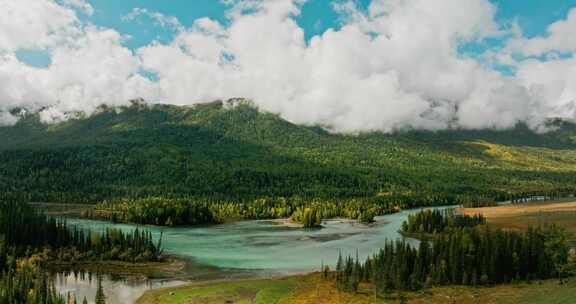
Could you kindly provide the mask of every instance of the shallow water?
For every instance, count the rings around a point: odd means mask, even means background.
[[[418,211],[416,209],[378,217],[375,223],[367,225],[347,220],[324,220],[322,229],[305,229],[283,225],[276,221],[245,221],[227,224],[203,227],[165,228],[146,226],[141,228],[152,232],[157,239],[163,231],[162,243],[166,253],[193,259],[196,263],[224,268],[262,270],[284,272],[298,272],[319,269],[321,264],[335,264],[339,253],[346,255],[358,253],[361,260],[376,252],[386,241],[402,238],[398,231],[408,214]],[[69,219],[68,224],[100,231],[110,227],[126,230],[132,230],[138,226],[123,224],[113,224],[108,222],[78,219]]]
[[[388,240],[394,240],[402,237],[398,232],[407,215],[421,210],[413,209],[393,214],[377,217],[375,223],[367,225],[347,220],[327,220],[323,222],[323,228],[311,230],[285,225],[280,221],[248,221],[204,227],[165,228],[148,226],[139,228],[150,230],[157,239],[163,233],[162,243],[166,253],[191,260],[198,267],[190,267],[187,279],[196,280],[206,279],[195,273],[196,269],[204,267],[213,267],[221,270],[211,274],[211,279],[232,277],[244,271],[255,275],[286,274],[319,270],[322,265],[334,265],[340,252],[343,256],[357,254],[361,260],[375,253]],[[103,282],[106,293],[114,294],[114,298],[109,297],[107,304],[131,303],[148,289],[158,287],[159,282],[166,284],[181,284],[181,281],[159,281],[133,282],[105,279]],[[97,284],[73,277],[67,277],[64,284],[56,285],[61,292],[70,291],[77,295],[86,295],[92,301]],[[111,227],[129,231],[138,226],[80,219],[67,219],[68,224],[100,231]],[[408,239],[409,242],[417,243],[417,241]]]
[[[161,280],[145,280],[139,279],[135,281],[129,278],[123,277],[117,277],[109,275],[103,275],[101,278],[102,285],[106,298],[106,303],[115,304],[124,304],[133,303],[148,290],[166,287],[173,287],[186,284],[186,281],[172,280],[163,281]],[[60,273],[55,276],[55,287],[61,294],[66,295],[69,293],[77,298],[77,303],[81,303],[85,296],[89,303],[94,303],[95,296],[98,286],[98,281],[96,275],[67,273],[68,274]]]

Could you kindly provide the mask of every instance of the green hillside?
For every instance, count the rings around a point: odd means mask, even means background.
[[[135,105],[120,109],[103,109],[99,114],[52,125],[42,125],[36,115],[29,115],[14,126],[0,128],[0,193],[5,197],[15,197],[31,201],[94,203],[109,199],[155,197],[171,198],[208,197],[212,199],[240,200],[267,197],[293,197],[326,199],[341,199],[375,197],[390,197],[437,203],[445,202],[454,197],[479,197],[500,198],[528,193],[571,191],[576,181],[576,126],[567,122],[555,121],[556,131],[537,135],[521,124],[511,131],[404,131],[393,134],[372,133],[351,135],[332,134],[321,128],[294,125],[272,114],[262,113],[244,101],[232,107],[216,102],[192,107]]]

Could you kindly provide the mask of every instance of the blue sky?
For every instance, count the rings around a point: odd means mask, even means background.
[[[112,28],[129,37],[124,43],[128,48],[135,49],[156,40],[165,43],[172,39],[174,32],[156,25],[145,17],[141,17],[130,21],[122,19],[135,8],[144,8],[150,11],[159,12],[167,16],[174,16],[185,26],[190,26],[196,18],[208,17],[226,23],[225,13],[227,6],[220,1],[214,0],[121,0],[88,0],[95,10],[92,16],[80,15],[83,20],[99,26]],[[576,7],[576,0],[492,0],[498,8],[497,18],[503,25],[517,20],[527,38],[545,34],[547,26],[555,21],[565,18],[570,8]],[[335,1],[323,0],[308,0],[303,6],[301,15],[296,20],[305,31],[307,39],[311,37],[322,33],[329,28],[338,28],[340,21],[332,6]],[[40,51],[19,50],[18,57],[23,61],[34,66],[47,66],[50,60],[49,55]],[[486,47],[497,45],[503,42],[492,40],[484,43],[465,46],[460,50],[472,56],[482,53]],[[365,7],[369,4],[370,0],[357,0],[358,6]]]
[[[132,9],[137,7],[159,12],[169,16],[175,16],[185,25],[191,25],[194,19],[208,17],[221,21],[225,21],[225,12],[226,6],[219,1],[215,0],[126,0],[119,1],[113,0],[89,0],[96,12],[88,19],[98,25],[115,28],[121,32],[133,36],[132,40],[127,42],[127,46],[134,47],[144,45],[156,38],[167,39],[166,33],[150,24],[146,25],[122,21],[122,17],[129,13]],[[498,8],[498,20],[505,22],[516,18],[528,37],[543,34],[547,26],[557,20],[565,17],[569,9],[576,6],[576,0],[493,0]],[[308,0],[302,10],[302,14],[297,19],[298,23],[304,28],[308,37],[322,32],[328,28],[338,27],[337,15],[333,9],[332,4],[337,1],[321,0]],[[357,0],[358,4],[365,7],[369,4],[370,0]]]

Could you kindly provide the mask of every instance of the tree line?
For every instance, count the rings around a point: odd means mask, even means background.
[[[209,224],[217,224],[237,220],[249,220],[289,218],[306,226],[325,219],[340,217],[354,219],[364,222],[372,222],[375,216],[383,215],[399,211],[398,202],[386,198],[352,199],[346,200],[340,199],[329,200],[294,198],[263,198],[250,200],[246,199],[240,202],[208,199],[169,199],[156,197],[134,200],[106,201],[82,212],[81,216],[87,218],[106,220],[117,222],[171,226]]]
[[[429,234],[442,233],[448,230],[455,229],[459,229],[467,227],[472,227],[485,224],[487,219],[482,214],[478,214],[470,216],[465,214],[459,214],[452,208],[440,210],[438,209],[426,209],[413,214],[408,215],[407,220],[402,223],[402,232],[411,234],[420,233]]]
[[[81,215],[85,218],[105,220],[116,222],[170,226],[217,224],[238,220],[249,220],[291,218],[296,222],[302,223],[303,213],[307,209],[321,220],[339,217],[356,220],[366,223],[374,222],[374,217],[393,213],[409,208],[454,205],[459,205],[479,207],[486,206],[483,202],[492,202],[492,200],[464,195],[448,195],[440,194],[430,195],[413,193],[409,195],[381,195],[357,198],[335,198],[327,199],[297,196],[293,197],[248,197],[236,200],[229,200],[219,197],[200,197],[168,198],[160,196],[153,196],[137,199],[118,199],[105,201],[85,210]],[[539,194],[525,192],[526,197],[522,199],[516,196],[503,196],[499,199],[517,202],[544,197]],[[572,192],[567,190],[552,193],[542,192],[551,198],[570,196]]]
[[[553,201],[568,197],[574,197],[575,192],[573,189],[565,188],[548,191],[523,191],[503,196],[498,200],[491,197],[478,197],[475,199],[464,200],[461,205],[465,208],[474,208],[493,207],[498,206],[498,202],[506,202],[512,204],[519,204],[533,202]]]
[[[383,295],[394,290],[416,290],[432,286],[449,285],[487,285],[552,278],[565,275],[568,262],[568,248],[564,231],[554,226],[539,228],[531,228],[524,232],[496,230],[484,226],[481,228],[464,228],[439,235],[430,242],[422,240],[417,248],[402,240],[387,242],[379,252],[363,261],[349,257],[339,257],[334,276],[337,288],[348,291],[356,291],[361,282],[373,284],[376,294]]]
[[[85,229],[70,227],[64,221],[49,217],[25,204],[10,202],[0,201],[0,303],[15,304],[62,304],[66,302],[65,298],[55,292],[53,284],[46,271],[46,267],[49,263],[58,262],[103,261],[115,261],[138,262],[157,261],[161,259],[162,251],[161,239],[155,242],[151,234],[141,230],[135,230],[129,233],[113,229],[100,233]]]

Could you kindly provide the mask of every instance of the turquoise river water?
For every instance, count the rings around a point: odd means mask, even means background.
[[[184,272],[160,279],[142,280],[134,280],[128,277],[103,276],[103,285],[110,304],[119,304],[132,303],[148,289],[180,285],[188,281],[212,279],[224,279],[236,276],[263,276],[300,273],[319,270],[322,264],[334,265],[339,254],[346,255],[357,255],[362,259],[375,253],[388,240],[394,240],[402,237],[398,232],[402,223],[408,215],[420,209],[412,209],[393,214],[377,217],[375,223],[368,225],[347,220],[337,219],[324,221],[322,229],[311,230],[299,228],[282,221],[245,221],[220,225],[201,227],[166,228],[147,226],[141,228],[152,232],[157,239],[162,232],[162,242],[165,252],[189,261],[191,266],[186,267]],[[97,284],[95,279],[71,274],[60,274],[56,281],[56,288],[63,293],[71,293],[81,299],[85,296],[92,301]],[[138,226],[80,219],[67,219],[68,224],[100,231],[113,227],[128,231]],[[416,239],[408,241],[416,243]]]

